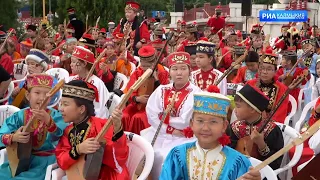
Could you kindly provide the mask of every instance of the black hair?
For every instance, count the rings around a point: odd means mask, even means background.
[[[234,98],[234,102],[239,102],[240,103],[244,102],[247,106],[251,107],[248,103],[243,100],[237,93]]]
[[[73,98],[77,106],[79,107],[83,105],[85,106],[86,112],[86,116],[95,116],[95,111],[93,102],[85,99],[75,97]]]
[[[284,55],[283,58],[285,58],[286,61],[290,61],[292,65],[293,64],[296,64],[297,60],[297,56],[290,56]]]
[[[245,62],[257,62],[258,64],[259,60],[259,54],[257,52],[253,51],[249,51],[247,56],[245,58]]]
[[[206,54],[209,56],[207,57],[211,59],[212,57],[211,65],[212,65],[214,69],[216,69],[217,63],[214,55]]]

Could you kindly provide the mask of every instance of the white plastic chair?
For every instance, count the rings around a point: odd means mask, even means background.
[[[114,84],[114,89],[120,89],[121,91],[125,91],[124,90],[126,87],[128,82],[128,78],[123,74],[118,72],[115,77]]]
[[[56,97],[56,99],[54,99],[53,103],[47,106],[50,108],[53,108],[57,106],[59,103],[62,97],[62,91],[60,88],[59,92],[59,96]]]
[[[47,70],[45,73],[54,77],[59,81],[61,79],[63,79],[68,80],[69,76],[69,72],[66,70],[62,68],[54,68]]]
[[[262,179],[265,178],[267,178],[269,180],[277,180],[277,177],[275,173],[271,167],[269,166],[267,166],[262,169],[260,171]],[[253,167],[254,167],[260,164],[261,163],[262,163],[261,161],[255,158],[251,157],[249,159]]]
[[[290,122],[294,115],[296,114],[297,110],[297,103],[293,96],[289,95],[289,101],[291,104],[291,111],[287,117],[285,119],[284,124],[287,125],[291,125],[291,124]]]
[[[7,161],[8,161],[8,157],[6,149],[2,149],[0,152],[0,165],[1,165]]]
[[[109,98],[107,102],[107,106],[109,113],[110,115],[116,107],[120,104],[121,98],[113,92],[111,92]]]
[[[129,155],[127,160],[126,165],[128,169],[130,178],[132,180],[135,175],[135,171],[137,167],[145,154],[146,160],[144,168],[141,174],[137,180],[143,180],[147,179],[150,173],[153,166],[154,160],[154,152],[153,148],[150,143],[145,140],[145,139],[138,135],[130,132],[125,132],[127,138],[127,142],[129,149]],[[52,178],[52,180],[55,180],[67,179],[65,173],[62,169],[58,168],[57,164],[56,163],[47,167],[47,171],[46,178],[45,180],[51,180],[50,178]]]
[[[136,69],[136,65],[134,63],[130,62],[131,67],[131,71],[130,74],[132,74]]]
[[[28,74],[27,65],[27,64],[20,63],[18,64],[14,64],[14,71],[13,69],[14,76],[13,74],[14,79],[18,80],[23,79],[24,79],[27,74]]]
[[[290,161],[288,153],[285,154],[282,161],[282,166],[278,169],[274,170],[275,174],[277,174],[277,175],[288,170],[290,171],[287,175],[287,176],[291,176],[290,179],[292,178],[292,170],[291,168],[297,164],[302,155],[303,149],[303,143],[295,147],[295,151],[292,159]],[[283,133],[284,145],[285,146],[290,143],[291,143],[293,139],[298,137],[300,134],[300,133],[291,127],[287,125],[280,123],[276,122],[277,126],[281,129],[282,133]]]
[[[16,112],[20,110],[20,109],[14,106],[10,105],[1,105],[0,108],[0,127],[6,119]]]
[[[316,99],[310,102],[304,107],[299,119],[296,123],[295,126],[294,125],[296,131],[299,132],[300,132],[302,127],[304,124],[307,119],[308,121],[308,118],[306,117],[310,109],[311,111],[313,107],[314,109],[314,107],[316,103],[317,99]]]
[[[12,93],[14,89],[14,83],[15,82],[11,81],[8,87],[7,93],[5,97],[2,99],[0,99],[0,103],[1,103],[8,100]]]

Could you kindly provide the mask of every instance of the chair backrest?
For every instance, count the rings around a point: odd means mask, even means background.
[[[297,111],[297,103],[293,96],[289,95],[289,101],[291,104],[291,111],[287,117],[285,119],[284,124],[289,125],[290,125],[290,121],[296,113]]]
[[[260,171],[262,179],[265,178],[269,180],[277,180],[277,177],[273,170],[270,166],[267,166],[262,169]],[[261,161],[252,157],[249,158],[249,159],[253,167],[254,167],[260,164],[261,162]]]
[[[60,101],[62,97],[62,90],[60,89],[58,93],[59,93],[57,96],[51,97],[56,99],[51,99],[50,104],[47,106],[50,108],[55,108],[58,104]]]
[[[22,63],[18,63],[20,64],[14,64],[14,71],[13,69],[14,76],[13,74],[14,79],[19,80],[25,78],[26,74],[27,76],[28,71],[27,69],[27,65]]]
[[[118,72],[115,77],[114,84],[114,89],[119,89],[123,91],[126,87],[128,82],[128,78],[123,74]]]
[[[292,159],[290,160],[287,158],[283,158],[282,164],[285,165],[275,170],[276,175],[277,174],[281,174],[279,173],[286,171],[296,165],[300,159],[302,155],[303,149],[303,143],[295,147],[295,151]],[[282,133],[283,133],[284,145],[285,146],[292,142],[292,140],[296,138],[300,135],[298,131],[287,125],[280,123],[276,122],[277,126],[281,129]]]
[[[3,122],[9,117],[16,112],[20,110],[20,109],[14,106],[10,105],[1,105],[0,108],[0,126],[2,126]]]
[[[111,92],[109,98],[107,102],[107,107],[110,115],[111,113],[112,115],[113,110],[120,104],[121,100],[121,98],[113,92]]]
[[[136,168],[137,168],[144,155],[146,156],[146,159],[144,168],[141,174],[137,180],[146,180],[149,175],[153,166],[154,160],[154,152],[153,148],[150,143],[145,140],[145,139],[138,135],[130,132],[125,132],[125,133],[127,137],[127,143],[129,147],[129,155],[126,163],[131,179],[134,177]]]
[[[308,120],[308,117],[306,117],[309,111],[312,110],[312,107],[313,109],[316,103],[317,99],[314,100],[310,102],[304,107],[299,119],[295,125],[295,127],[294,125],[296,131],[300,132],[303,125],[306,120]]]
[[[243,86],[239,84],[231,83],[227,83],[227,95],[235,96],[233,95],[237,94],[235,93],[242,89]]]
[[[131,67],[131,71],[130,74],[132,74],[136,69],[136,65],[134,63],[130,62]]]
[[[61,79],[63,79],[68,80],[69,76],[69,72],[66,70],[62,68],[54,68],[47,70],[45,73],[50,75],[54,77],[59,81]]]
[[[8,87],[8,89],[6,95],[3,99],[0,99],[0,103],[1,103],[8,100],[12,93],[14,89],[14,83],[15,82],[11,81]]]

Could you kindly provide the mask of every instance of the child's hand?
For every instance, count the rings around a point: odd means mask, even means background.
[[[51,116],[44,110],[32,109],[31,111],[33,114],[35,119],[36,119],[44,121],[47,125],[49,125],[51,120]]]
[[[251,133],[250,137],[254,143],[258,145],[259,149],[263,149],[266,145],[265,141],[264,140],[264,135],[263,133],[259,133],[256,129]]]
[[[114,129],[114,133],[116,133],[120,131],[122,127],[122,111],[120,109],[116,108],[112,113],[112,118]]]
[[[28,132],[22,132],[23,128],[23,126],[19,128],[14,134],[12,138],[12,142],[25,143],[27,143],[29,141],[30,137],[30,133]]]
[[[78,145],[78,150],[79,152],[77,153],[82,154],[88,154],[95,153],[100,147],[100,145],[98,141],[97,141],[93,138],[89,138],[85,140],[85,141]]]

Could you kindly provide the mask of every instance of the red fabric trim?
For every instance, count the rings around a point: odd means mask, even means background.
[[[172,134],[175,129],[175,128],[172,127],[168,125],[166,131],[167,134]]]
[[[2,136],[2,140],[3,144],[7,146],[11,145],[13,136],[13,134],[6,134]]]

